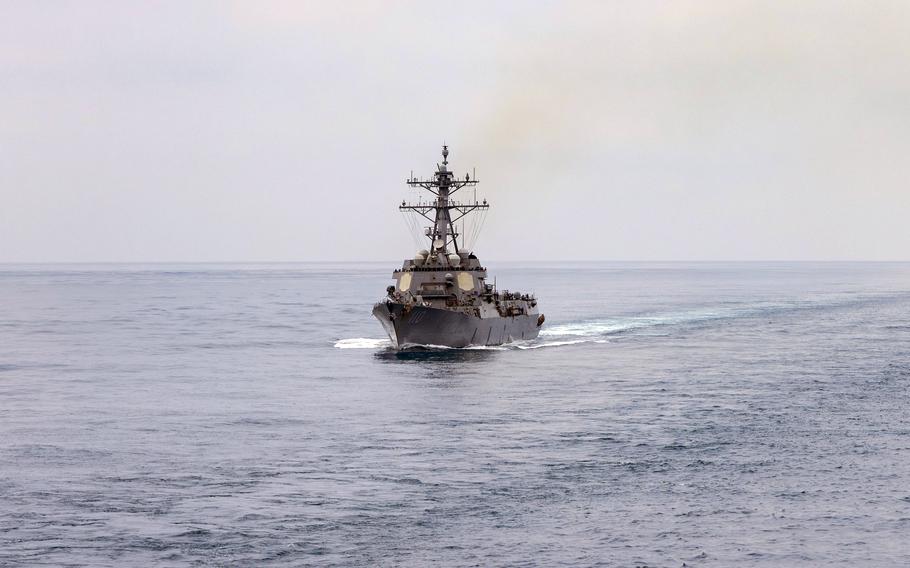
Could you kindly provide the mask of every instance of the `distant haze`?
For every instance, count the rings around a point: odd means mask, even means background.
[[[430,175],[443,142],[449,143],[451,164],[459,174],[476,167],[480,193],[494,205],[475,251],[484,259],[747,260],[908,260],[910,247],[910,2],[413,2],[28,2],[5,1],[0,9],[0,262],[400,260],[415,248],[397,209],[408,173]]]

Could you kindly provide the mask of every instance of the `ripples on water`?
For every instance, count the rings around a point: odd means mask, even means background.
[[[538,340],[499,348],[391,350],[369,311],[388,281],[391,266],[307,265],[251,266],[5,266],[0,275],[0,565],[444,565],[791,566],[795,565],[902,566],[910,564],[910,266],[901,264],[569,264],[492,267],[504,287],[537,291],[548,324]]]

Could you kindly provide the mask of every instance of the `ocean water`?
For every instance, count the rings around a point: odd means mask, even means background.
[[[369,310],[389,283],[392,264],[0,266],[0,565],[5,566],[787,566],[910,566],[910,264],[782,264],[488,263],[501,288],[536,292],[547,321],[539,340],[496,348],[392,351]]]

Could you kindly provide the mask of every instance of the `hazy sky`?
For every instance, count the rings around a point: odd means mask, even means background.
[[[736,2],[312,2],[55,2],[6,0],[0,4],[0,261],[188,261],[401,260],[415,249],[397,210],[409,172],[431,174],[445,140],[457,172],[476,167],[482,194],[494,204],[475,252],[483,259],[749,260],[776,259],[910,260],[910,2]]]

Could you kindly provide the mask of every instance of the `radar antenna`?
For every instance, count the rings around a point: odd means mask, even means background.
[[[465,174],[464,179],[457,179],[448,168],[448,147],[445,143],[442,148],[443,164],[437,164],[437,168],[432,179],[426,180],[415,178],[412,172],[406,183],[413,188],[421,188],[433,194],[436,198],[430,203],[410,203],[404,202],[398,207],[401,212],[415,212],[433,224],[428,227],[424,235],[431,241],[430,253],[446,255],[450,245],[456,254],[462,252],[463,241],[459,241],[461,234],[457,231],[455,223],[474,211],[485,211],[490,207],[485,198],[481,204],[476,201],[476,186],[479,182],[474,175]],[[459,190],[469,186],[475,188],[475,198],[473,203],[456,201],[449,198]]]

